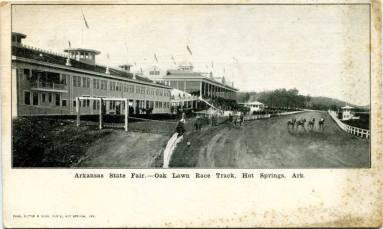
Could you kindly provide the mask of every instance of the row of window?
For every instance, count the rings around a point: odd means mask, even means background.
[[[61,99],[60,93],[40,93],[36,92],[24,91],[24,105],[46,105],[53,104],[57,106],[61,106],[66,107],[67,105],[67,99]],[[100,105],[99,101],[82,100],[78,102],[80,107],[90,107],[92,102],[92,107],[95,111],[100,109]],[[154,101],[147,101],[147,107],[152,107],[161,109],[162,108],[170,108],[170,102]],[[109,109],[116,109],[116,101],[109,101]],[[138,107],[143,108],[144,106],[144,100],[137,100]],[[76,107],[76,100],[73,100],[73,107]]]
[[[53,104],[57,106],[67,106],[67,100],[65,99],[61,99],[61,97],[59,93],[41,93],[41,98],[39,95],[40,93],[36,92],[24,91],[24,104],[27,105],[46,105]]]
[[[169,97],[171,93],[166,90],[159,89],[147,88],[143,86],[136,86],[136,93],[139,94],[143,94],[152,95]],[[110,83],[109,81],[109,90],[112,91],[121,91],[125,92],[134,93],[134,85],[128,84],[119,83],[111,81]],[[90,78],[78,76],[73,76],[73,86],[75,87],[90,88]],[[107,80],[93,79],[93,89],[96,89],[107,90],[107,86],[108,82]]]
[[[92,85],[93,89],[116,91],[141,94],[153,95],[159,96],[170,97],[170,93],[168,90],[158,89],[148,87],[135,85],[118,82],[111,81],[99,79],[92,79]],[[43,82],[47,82],[68,85],[70,74],[61,74],[52,72],[42,71],[37,70],[23,69],[22,73],[25,77],[26,80],[29,80]],[[81,76],[73,75],[73,87],[84,88],[91,88],[91,78]],[[109,88],[107,87],[109,83]]]

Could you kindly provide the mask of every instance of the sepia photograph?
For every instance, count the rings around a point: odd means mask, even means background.
[[[3,228],[244,228],[360,228],[379,228],[383,223],[383,176],[382,111],[381,2],[373,0],[268,0],[176,1],[160,0],[98,1],[4,1],[0,6],[0,80]]]
[[[265,169],[304,168],[369,168],[371,164],[370,140],[371,70],[371,13],[369,4],[224,5],[45,5],[17,4],[11,6],[12,124],[12,168],[216,168]]]

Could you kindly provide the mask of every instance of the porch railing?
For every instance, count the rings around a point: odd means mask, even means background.
[[[31,83],[31,87],[34,88],[43,89],[60,90],[67,90],[67,85],[63,84],[61,84],[50,82],[45,82],[35,81]]]

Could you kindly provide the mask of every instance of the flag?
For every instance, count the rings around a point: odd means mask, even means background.
[[[154,58],[157,63],[158,63],[158,60],[156,54],[154,54]]]
[[[171,60],[172,59],[174,64],[176,65],[176,62],[174,56],[171,56]]]
[[[212,60],[211,64],[211,68],[214,68],[214,62]]]
[[[238,59],[237,59],[234,57],[232,57],[235,62],[238,63],[239,62]]]
[[[192,54],[192,52],[189,46],[187,45],[186,47],[188,51],[190,54],[191,56]]]
[[[89,29],[89,26],[86,19],[84,14],[82,10],[80,11],[82,11],[82,15],[83,17],[84,23],[87,29]]]
[[[68,39],[68,43],[70,49],[71,47],[71,43]]]
[[[107,52],[107,58],[109,61],[109,52]]]

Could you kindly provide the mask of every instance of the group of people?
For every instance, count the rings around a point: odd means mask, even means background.
[[[294,129],[298,129],[299,130],[301,128],[305,130],[306,130],[305,123],[306,125],[306,119],[302,117],[298,120],[294,117],[293,119],[289,120],[288,120],[287,124],[288,128]],[[307,125],[310,130],[313,130],[315,127],[316,120],[313,116],[308,122],[308,124]],[[324,124],[325,120],[322,116],[318,122],[319,131],[320,130],[324,131]]]

